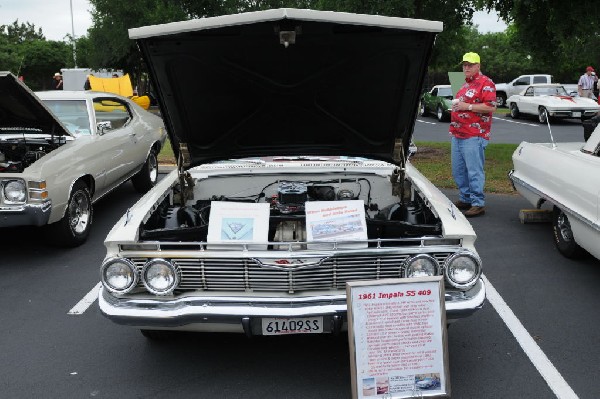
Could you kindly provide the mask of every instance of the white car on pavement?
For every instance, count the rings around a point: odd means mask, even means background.
[[[538,209],[552,210],[553,238],[559,252],[567,257],[575,258],[583,254],[584,249],[600,260],[600,127],[597,127],[586,142],[558,143],[521,143],[513,155],[514,170],[509,175],[517,191]]]
[[[163,179],[117,222],[105,240],[107,254],[100,268],[103,287],[99,294],[100,312],[113,322],[139,328],[147,338],[162,337],[165,330],[237,332],[253,335],[281,335],[315,333],[337,333],[347,328],[346,282],[436,275],[445,282],[445,309],[448,322],[467,317],[482,307],[486,295],[481,262],[474,245],[476,234],[467,220],[446,196],[411,165],[408,158],[421,87],[440,22],[311,10],[277,9],[130,29],[130,36],[136,40],[157,85],[162,112],[179,167]]]
[[[558,84],[533,84],[526,87],[520,94],[511,96],[507,100],[507,105],[509,108],[511,117],[516,119],[525,115],[537,116],[539,123],[546,123],[554,118],[571,118],[584,120],[595,116],[600,110],[600,105],[593,100],[588,98],[570,96],[562,85]]]
[[[129,99],[109,93],[73,91],[32,92],[10,72],[0,72],[0,227],[29,226],[48,226],[49,238],[59,245],[74,246],[82,244],[88,237],[93,220],[93,203],[130,178],[139,192],[147,192],[157,182],[157,156],[167,136],[161,118],[146,111]]]

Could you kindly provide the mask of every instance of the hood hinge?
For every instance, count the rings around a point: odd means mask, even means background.
[[[193,192],[194,182],[190,174],[186,169],[191,164],[189,151],[186,143],[179,143],[179,154],[177,162],[178,166],[178,175],[180,192],[178,194],[179,198],[174,199],[178,200],[182,207],[185,206],[187,200],[193,199]]]

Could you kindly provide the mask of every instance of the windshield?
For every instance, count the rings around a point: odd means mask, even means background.
[[[568,94],[564,88],[563,86],[552,86],[550,87],[536,87],[534,90],[534,94],[535,96],[546,95],[551,95],[568,96]]]
[[[439,88],[438,91],[438,96],[443,97],[451,97],[453,96],[451,88]]]
[[[78,135],[91,135],[89,117],[85,100],[42,100],[45,104],[65,126],[71,134]]]

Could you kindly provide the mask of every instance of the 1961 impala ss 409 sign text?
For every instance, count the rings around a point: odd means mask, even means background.
[[[443,25],[437,22],[308,10],[280,9],[130,29],[130,37],[137,39],[159,93],[160,106],[178,159],[178,170],[165,177],[121,218],[106,238],[107,255],[101,267],[100,311],[114,322],[139,328],[147,337],[159,337],[167,330],[226,331],[258,335],[301,333],[334,333],[346,328],[346,282],[360,280],[445,275],[445,305],[449,322],[468,316],[481,307],[486,295],[472,227],[452,203],[406,160],[422,85],[435,37]]]
[[[27,226],[47,226],[51,237],[60,245],[73,246],[82,244],[87,238],[92,223],[93,203],[123,182],[131,178],[137,190],[147,192],[157,181],[157,155],[166,138],[163,122],[160,118],[146,111],[130,100],[110,93],[57,91],[33,93],[10,73],[0,71],[0,227]]]

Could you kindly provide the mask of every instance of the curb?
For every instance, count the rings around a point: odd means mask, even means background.
[[[177,168],[175,165],[165,164],[159,164],[158,167],[158,173],[161,174],[167,174],[171,172]]]

